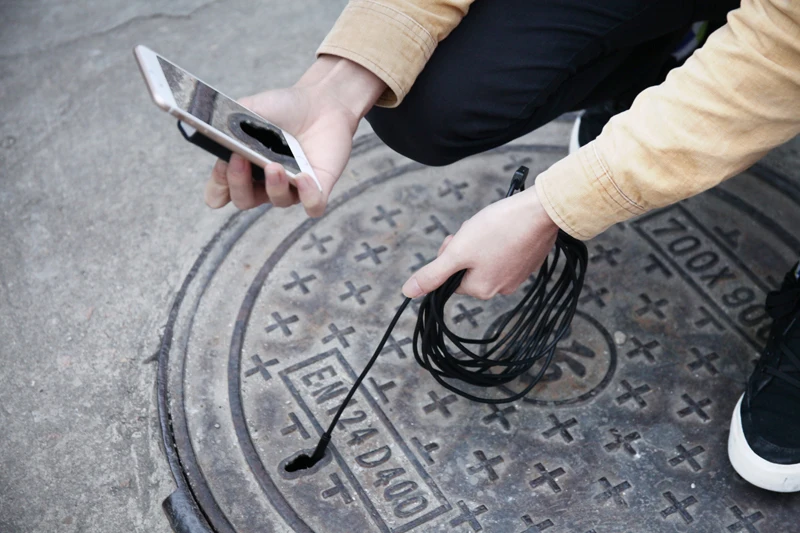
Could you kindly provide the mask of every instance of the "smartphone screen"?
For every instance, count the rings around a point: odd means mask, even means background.
[[[233,100],[210,87],[179,67],[158,56],[158,60],[176,104],[180,109],[244,144],[268,160],[282,164],[287,171],[297,175],[301,170],[281,129],[248,110]]]

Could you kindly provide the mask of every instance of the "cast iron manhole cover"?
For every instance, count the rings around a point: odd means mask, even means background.
[[[516,143],[444,169],[425,168],[401,159],[370,136],[357,143],[348,181],[357,184],[336,196],[322,220],[308,220],[301,212],[263,209],[235,214],[211,241],[187,277],[175,303],[160,356],[159,395],[168,458],[179,488],[165,505],[176,530],[199,532],[204,521],[216,532],[502,532],[774,532],[795,530],[800,500],[755,489],[736,476],[727,461],[726,446],[730,415],[768,328],[763,300],[796,258],[800,243],[786,228],[800,228],[800,191],[794,182],[759,167],[702,196],[614,228],[588,244],[590,257],[587,281],[575,321],[543,383],[525,401],[499,406],[471,403],[446,391],[413,362],[410,341],[416,314],[408,309],[383,354],[342,418],[327,460],[311,470],[287,474],[281,467],[300,450],[311,448],[374,348],[401,299],[399,288],[410,273],[433,257],[443,238],[477,210],[500,197],[519,164],[529,165],[533,177],[565,154],[564,148]],[[455,298],[448,309],[459,332],[474,334],[486,331],[509,302]]]

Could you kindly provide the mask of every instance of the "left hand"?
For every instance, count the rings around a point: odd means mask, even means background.
[[[448,236],[440,247],[437,258],[416,272],[403,286],[403,294],[413,298],[429,293],[439,287],[453,274],[464,269],[468,269],[457,292],[485,300],[497,294],[511,294],[527,279],[530,274],[541,266],[554,244],[559,229],[543,208],[534,188],[531,188],[494,203],[479,212],[464,223],[455,235]]]
[[[287,207],[301,202],[309,216],[320,217],[324,212],[329,194],[345,167],[351,154],[352,139],[360,121],[385,90],[386,84],[372,72],[347,59],[323,55],[317,59],[293,87],[270,90],[240,100],[241,104],[295,136],[301,145],[320,183],[321,191],[308,174],[302,173],[290,180],[283,166],[277,163],[265,165],[265,183],[255,183],[252,179],[251,164],[238,154],[232,154],[229,162],[218,160],[207,183],[205,193],[206,203],[213,208],[220,208],[232,201],[240,209],[249,209],[268,202],[277,207]]]

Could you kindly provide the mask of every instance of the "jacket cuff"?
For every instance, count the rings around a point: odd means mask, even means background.
[[[550,217],[563,231],[580,240],[588,240],[603,232],[614,224],[644,213],[645,209],[626,195],[615,182],[608,168],[598,152],[596,142],[590,142],[577,152],[559,161],[537,177],[535,185],[540,201]]]
[[[437,42],[427,30],[412,18],[392,8],[370,0],[351,0],[317,51],[317,55],[328,54],[348,59],[371,71],[387,84],[388,88],[376,104],[385,107],[396,107],[406,95],[436,47]]]

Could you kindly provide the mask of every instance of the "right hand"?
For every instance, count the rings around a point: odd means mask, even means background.
[[[461,270],[467,271],[456,292],[487,300],[498,294],[509,295],[528,279],[530,274],[540,268],[555,243],[559,229],[550,217],[542,204],[534,187],[488,205],[464,223],[454,236],[448,236],[441,245],[436,259],[416,271],[403,286],[403,292],[407,297],[415,298],[431,292],[439,287],[453,275]]]
[[[359,122],[385,89],[385,84],[376,76],[362,67],[345,59],[323,55],[293,87],[263,92],[240,100],[243,105],[296,137],[322,186],[321,192],[310,175],[302,173],[291,179],[279,163],[271,163],[265,167],[265,183],[253,182],[249,162],[237,154],[233,154],[229,162],[217,160],[205,189],[205,201],[211,208],[220,208],[232,201],[237,208],[246,210],[269,202],[280,208],[302,203],[309,216],[318,217],[323,214],[331,191],[348,161],[352,146],[352,140]]]

